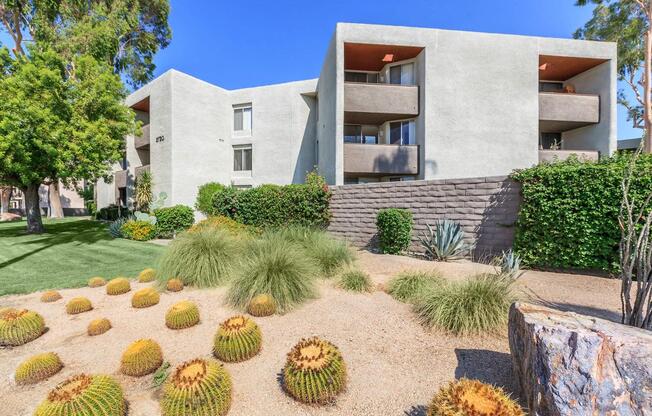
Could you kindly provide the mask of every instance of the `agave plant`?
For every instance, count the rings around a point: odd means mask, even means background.
[[[451,220],[444,219],[436,222],[434,228],[427,223],[427,232],[423,232],[417,237],[424,248],[426,255],[431,259],[437,261],[446,261],[458,259],[469,253],[472,247],[464,241],[464,233],[459,223]]]
[[[124,238],[124,236],[121,230],[122,226],[128,221],[132,219],[131,215],[126,217],[121,217],[110,223],[108,227],[108,231],[110,235],[114,238]]]
[[[507,277],[511,279],[516,279],[520,277],[524,272],[521,268],[521,259],[518,254],[514,253],[512,249],[502,252],[501,256],[496,258],[496,265],[499,269],[500,275]]]

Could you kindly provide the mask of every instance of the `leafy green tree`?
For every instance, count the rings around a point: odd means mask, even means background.
[[[633,122],[634,127],[644,129],[644,148],[646,152],[652,153],[652,4],[652,0],[577,0],[576,5],[583,6],[590,4],[595,5],[592,17],[584,26],[575,32],[574,37],[584,39],[614,41],[618,43],[618,68],[619,78],[631,87],[634,97],[634,103],[629,101],[623,91],[619,91],[619,103],[627,108],[629,120]]]

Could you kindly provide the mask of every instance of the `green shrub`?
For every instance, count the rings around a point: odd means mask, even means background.
[[[260,229],[240,223],[226,216],[212,216],[200,221],[191,227],[190,231],[194,231],[203,227],[213,227],[225,230],[234,237],[245,238],[251,237],[260,234]]]
[[[198,193],[195,205],[196,210],[202,213],[206,216],[215,215],[214,210],[213,204],[213,200],[214,194],[223,190],[225,186],[219,183],[214,182],[210,182],[200,186],[198,190]]]
[[[371,292],[373,289],[373,283],[370,278],[368,274],[361,270],[357,269],[351,269],[343,272],[340,277],[339,283],[339,287],[349,291],[360,292]]]
[[[275,299],[278,311],[282,313],[286,312],[305,301],[316,296],[315,276],[318,272],[313,260],[307,256],[300,246],[286,239],[279,233],[266,233],[260,239],[251,241],[246,251],[247,255],[237,274],[231,283],[227,297],[230,304],[239,308],[245,310],[252,298],[260,294],[269,294]]]
[[[122,217],[128,217],[132,215],[131,211],[127,208],[123,207],[119,207],[115,205],[109,205],[109,206],[102,208],[95,213],[95,219],[99,220],[110,221],[114,221]]]
[[[153,212],[157,220],[157,229],[160,237],[171,238],[176,234],[191,227],[194,222],[194,213],[192,208],[182,205],[176,205],[174,206],[157,209]]]
[[[238,195],[243,191],[233,186],[228,186],[213,193],[212,201],[213,207],[212,215],[224,216],[235,219],[238,209]]]
[[[411,239],[413,221],[412,214],[409,210],[392,208],[382,209],[377,213],[376,222],[378,233],[380,248],[383,253],[392,254],[398,254],[406,250],[409,246]]]
[[[203,227],[190,232],[185,232],[178,235],[171,243],[160,259],[160,263],[157,273],[157,279],[164,286],[170,278],[178,278],[186,285],[192,285],[200,287],[212,287],[222,285],[230,279],[234,264],[239,258],[242,252],[241,244],[225,231],[211,227]]]
[[[514,280],[495,275],[488,274],[471,277],[462,282],[454,282],[438,286],[425,292],[423,296],[419,298],[415,306],[415,310],[424,325],[441,329],[457,335],[478,334],[485,332],[495,332],[504,327],[507,322],[509,307],[516,300],[511,287]]]
[[[133,220],[129,220],[121,226],[120,231],[124,238],[139,241],[145,241],[153,239],[156,235],[156,226],[148,221]]]
[[[576,159],[548,164],[543,164],[514,173],[512,177],[522,184],[522,202],[517,223],[514,248],[526,266],[560,268],[597,269],[613,272],[618,270],[620,233],[617,217],[622,197],[621,182],[631,155],[616,155],[600,162],[581,162]],[[634,179],[630,192],[638,205],[652,190],[652,155],[642,155],[635,166]]]
[[[387,289],[387,293],[397,300],[410,303],[417,301],[421,297],[429,290],[444,283],[443,279],[439,273],[435,271],[428,272],[414,271],[404,271],[395,276],[389,283]]]

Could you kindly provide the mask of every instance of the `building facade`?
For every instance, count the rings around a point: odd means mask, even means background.
[[[591,160],[616,151],[616,44],[612,43],[402,27],[340,23],[329,43],[319,79],[228,91],[172,69],[129,96],[127,101],[143,124],[141,136],[127,137],[125,160],[116,169],[113,182],[97,184],[98,208],[114,203],[130,204],[135,178],[146,169],[152,173],[155,193],[164,192],[168,195],[167,204],[193,205],[199,185],[212,181],[246,188],[265,183],[285,184],[302,182],[306,173],[315,167],[333,185],[386,181],[463,178],[502,175],[548,160],[563,159],[572,154]]]

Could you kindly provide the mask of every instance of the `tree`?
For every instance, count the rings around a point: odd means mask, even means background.
[[[46,179],[59,178],[69,185],[86,180],[96,180],[110,175],[111,164],[121,158],[125,135],[132,133],[135,129],[135,118],[132,110],[123,105],[126,91],[118,75],[114,74],[112,68],[87,55],[76,56],[69,63],[58,53],[49,48],[41,49],[34,45],[28,52],[29,57],[22,55],[12,58],[6,48],[0,48],[0,182],[21,188],[25,196],[28,232],[38,233],[43,231],[39,207],[39,187]]]
[[[584,39],[613,41],[618,43],[618,69],[619,79],[627,83],[632,89],[635,102],[630,102],[626,97],[623,91],[619,91],[619,103],[627,108],[629,120],[633,122],[634,127],[644,129],[644,152],[652,153],[652,22],[652,0],[577,0],[576,4],[581,7],[591,3],[595,5],[592,17],[584,26],[576,31],[574,37]]]

